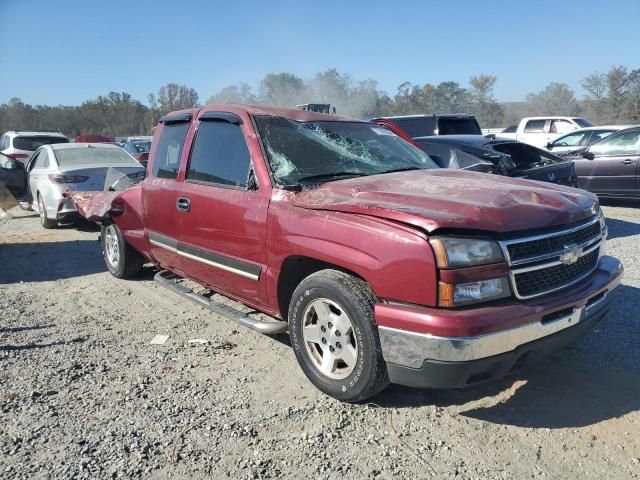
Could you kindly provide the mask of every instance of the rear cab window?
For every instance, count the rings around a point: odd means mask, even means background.
[[[474,118],[440,118],[438,122],[438,135],[455,135],[460,134],[481,135],[482,132],[477,122]]]
[[[182,153],[186,136],[190,126],[190,114],[188,117],[184,116],[185,121],[172,121],[170,117],[164,124],[158,143],[153,161],[152,176],[165,179],[177,179]]]
[[[525,133],[543,133],[545,128],[546,120],[542,119],[538,119],[536,120],[529,120],[526,124],[523,131]]]

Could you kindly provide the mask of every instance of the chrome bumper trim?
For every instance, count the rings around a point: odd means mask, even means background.
[[[458,362],[471,361],[493,356],[511,351],[524,344],[552,335],[577,324],[593,313],[595,307],[602,304],[609,296],[606,292],[601,298],[586,306],[574,308],[572,313],[549,322],[545,323],[538,321],[511,329],[474,337],[442,337],[411,332],[382,326],[378,328],[384,360],[388,362],[413,368],[420,368],[426,360],[449,362]]]

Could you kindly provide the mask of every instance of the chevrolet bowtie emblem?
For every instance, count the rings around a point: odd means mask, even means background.
[[[578,259],[582,256],[583,252],[583,248],[579,246],[574,244],[575,245],[565,245],[562,253],[560,259],[561,262],[566,265],[570,265],[576,263]]]

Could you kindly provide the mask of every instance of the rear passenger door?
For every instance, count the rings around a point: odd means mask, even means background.
[[[178,241],[177,204],[180,192],[177,180],[183,156],[184,145],[191,125],[191,114],[175,114],[163,117],[157,127],[160,131],[158,141],[154,145],[152,155],[153,161],[151,170],[142,185],[143,192],[142,201],[145,223],[145,229],[149,243],[149,250],[154,259],[164,268],[179,272],[179,258],[177,248]]]
[[[265,247],[267,216],[270,197],[270,185],[259,186],[255,178],[252,160],[246,138],[254,135],[253,126],[236,115],[226,112],[204,112],[199,116],[197,132],[192,143],[190,154],[180,193],[183,207],[178,213],[178,221],[180,228],[180,253],[183,271],[188,272],[189,276],[233,297],[244,300],[253,305],[266,303],[266,291],[263,280],[266,267],[266,254]]]

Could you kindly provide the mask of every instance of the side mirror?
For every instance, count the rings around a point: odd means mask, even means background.
[[[552,150],[553,149],[553,145],[552,142],[548,142],[546,146],[548,150]]]
[[[8,161],[4,163],[3,168],[7,169],[8,170],[25,170],[25,167],[23,163],[15,160],[8,160]]]
[[[582,157],[587,159],[589,160],[593,160],[595,157],[595,155],[589,151],[588,150],[584,150],[581,154]]]

